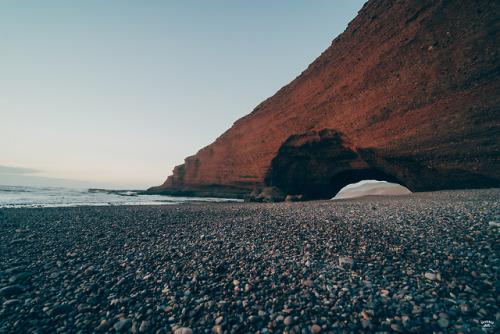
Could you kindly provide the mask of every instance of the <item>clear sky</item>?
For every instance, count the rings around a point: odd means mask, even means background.
[[[296,77],[331,44],[364,5],[364,0],[263,1],[166,1],[97,0],[65,1],[12,0],[0,2],[0,184],[74,186],[142,189],[163,183],[174,167],[203,147],[211,143],[235,122]]]

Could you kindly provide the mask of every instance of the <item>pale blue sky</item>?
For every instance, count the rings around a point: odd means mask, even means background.
[[[0,166],[23,168],[17,174],[14,169],[0,168],[0,184],[35,182],[69,185],[48,178],[77,180],[72,185],[121,188],[145,188],[162,183],[176,165],[213,141],[239,119],[296,77],[331,44],[332,40],[342,32],[366,2],[358,0],[278,1],[93,1],[33,1],[13,0],[0,2],[0,162]]]

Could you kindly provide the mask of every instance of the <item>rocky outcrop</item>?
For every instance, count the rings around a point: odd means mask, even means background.
[[[248,115],[240,119],[213,143],[185,160],[162,185],[148,191],[169,194],[239,196],[250,193],[256,188],[274,187],[289,195],[305,194],[309,198],[331,198],[345,185],[367,178],[396,182],[414,191],[466,188],[500,187],[499,74],[499,41],[500,10],[498,1],[434,0],[373,0],[367,2],[345,31],[333,41],[332,45],[297,78],[258,106]]]

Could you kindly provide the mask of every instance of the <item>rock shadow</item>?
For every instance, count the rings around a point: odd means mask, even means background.
[[[327,129],[317,132],[312,132],[302,135],[294,135],[287,139],[280,148],[276,157],[272,160],[270,168],[264,181],[267,186],[276,187],[282,190],[285,194],[292,195],[304,194],[311,199],[328,199],[333,197],[346,185],[368,179],[397,183],[408,188],[404,182],[396,177],[397,173],[389,173],[375,166],[370,165],[357,151],[346,136],[336,130]]]

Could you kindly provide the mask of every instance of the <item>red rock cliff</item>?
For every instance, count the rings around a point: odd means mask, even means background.
[[[240,119],[214,142],[186,160],[184,164],[175,168],[163,185],[149,191],[173,194],[245,194],[256,188],[274,186],[289,194],[306,194],[313,198],[330,198],[344,185],[367,178],[384,179],[402,184],[414,191],[465,188],[500,187],[499,74],[499,1],[475,0],[372,0],[366,4],[344,32],[333,41],[332,45],[297,78],[258,106],[248,115]]]

